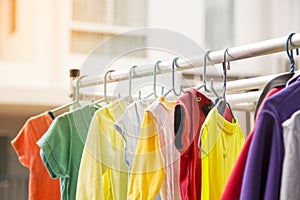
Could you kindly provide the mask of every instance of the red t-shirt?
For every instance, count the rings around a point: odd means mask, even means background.
[[[205,119],[207,114],[211,107],[211,100],[201,93],[195,89],[191,88],[182,96],[177,100],[177,104],[175,108],[174,119],[175,145],[181,154],[180,157],[180,186],[181,196],[183,200],[192,200],[201,198],[201,160],[199,156],[200,151],[198,147],[198,141],[200,129]]]
[[[50,176],[44,165],[40,156],[40,148],[36,143],[43,135],[47,130],[52,122],[53,121],[51,117],[48,113],[44,113],[34,117],[32,117],[28,120],[15,138],[11,142],[11,143],[17,154],[19,158],[20,163],[26,167],[30,169],[29,186],[29,200],[60,200],[60,184],[58,179],[54,180]]]
[[[249,149],[255,129],[256,123],[255,123],[253,128],[246,141],[233,169],[230,176],[228,180],[221,199],[224,200],[238,200],[240,199],[240,195],[243,178],[244,172],[245,167]],[[259,115],[261,107],[268,98],[276,93],[282,89],[284,87],[277,87],[279,88],[274,88],[269,91],[263,101],[258,110],[257,115]]]
[[[206,117],[212,106],[211,100],[197,90],[193,88],[191,88],[182,96],[177,100],[177,104],[175,108],[174,119],[175,145],[181,154],[180,159],[180,186],[181,196],[183,200],[196,200],[201,199],[201,166],[200,151],[198,147],[198,141],[201,127]],[[233,119],[227,107],[224,113],[226,119],[230,121]]]

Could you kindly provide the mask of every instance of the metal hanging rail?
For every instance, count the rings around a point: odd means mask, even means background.
[[[287,37],[279,37],[281,38],[272,39],[246,45],[236,47],[232,47],[228,49],[227,61],[234,61],[249,58],[267,55],[285,51],[285,47],[287,39]],[[180,67],[176,68],[176,71],[180,71],[190,69],[196,66],[199,67],[203,66],[203,55],[191,58],[187,60],[179,59],[177,62]],[[120,70],[112,72],[108,75],[107,83],[116,82],[124,80],[128,80],[129,76],[128,68],[127,70]],[[135,75],[131,78],[138,78],[153,75],[153,64],[143,65],[145,66],[139,66],[135,68],[134,73]],[[224,54],[224,50],[220,50],[216,51],[213,51],[208,54],[208,58],[207,66],[214,64],[218,64],[222,63]],[[156,74],[162,74],[166,73],[171,72],[172,61],[166,61],[159,64],[159,70]],[[99,84],[103,84],[103,78],[99,78],[97,79],[83,80],[80,86],[81,88],[86,87],[93,86]],[[289,49],[300,48],[300,33],[298,33],[293,35]]]

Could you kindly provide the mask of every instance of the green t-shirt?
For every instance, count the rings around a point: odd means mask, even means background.
[[[83,107],[78,109],[71,112],[65,113],[55,119],[46,133],[37,143],[41,147],[40,153],[43,161],[48,171],[52,178],[60,178],[61,200],[75,200],[78,174],[83,149],[91,120],[96,110],[96,108],[88,106]]]

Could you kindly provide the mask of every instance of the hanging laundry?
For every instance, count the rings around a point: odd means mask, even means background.
[[[243,177],[247,158],[249,150],[249,149],[253,136],[257,121],[255,119],[255,123],[251,132],[248,136],[244,145],[237,160],[229,178],[225,188],[221,199],[224,200],[238,200],[240,199],[240,195]],[[283,88],[281,85],[280,87],[271,89],[265,96],[265,99],[261,102],[261,106],[258,108],[257,112],[257,116],[259,116],[260,111],[262,107],[262,106],[267,99],[278,92]]]
[[[85,199],[88,200],[96,200],[111,199],[113,200],[126,199],[127,193],[128,171],[128,167],[125,162],[125,156],[124,139],[115,129],[114,124],[122,115],[126,109],[127,105],[124,99],[120,99],[100,109],[94,114],[91,122],[83,152],[79,171],[77,188],[76,199],[81,200]]]
[[[65,113],[61,115],[55,119],[46,133],[37,143],[41,149],[41,156],[45,166],[50,174],[52,178],[60,178],[61,200],[74,200],[75,198],[79,167],[82,153],[86,137],[91,120],[96,108],[88,106],[83,107],[78,109],[71,112]]]
[[[146,100],[138,100],[129,105],[124,112],[122,116],[118,119],[117,120],[114,125],[116,129],[121,135],[124,139],[125,143],[125,160],[127,164],[129,167],[129,171],[130,171],[133,161],[135,154],[137,143],[139,136],[141,128],[144,115],[144,111],[147,109],[150,104],[150,102]]]
[[[255,118],[256,118],[258,111],[261,106],[262,103],[269,91],[273,89],[273,88],[277,88],[285,86],[288,81],[289,80],[293,77],[294,73],[285,73],[287,74],[283,74],[276,77],[267,83],[267,84],[264,88],[261,95],[260,96],[257,103],[255,111]]]
[[[197,199],[201,199],[201,160],[199,156],[200,152],[198,145],[198,141],[200,129],[208,113],[212,107],[212,101],[193,87],[185,92],[183,96],[179,97],[177,101],[174,114],[175,144],[177,149],[181,152],[180,159],[180,185],[181,195],[182,199],[187,200],[191,199],[195,200]]]
[[[223,200],[236,200],[240,199],[240,195],[245,167],[249,149],[253,136],[257,122],[257,117],[259,114],[262,107],[262,106],[267,99],[278,92],[282,89],[283,89],[294,73],[286,73],[288,74],[283,74],[276,77],[267,83],[262,92],[262,93],[259,98],[255,111],[255,122],[253,128],[251,132],[248,136],[243,148],[238,159],[234,168],[228,181],[222,197]]]
[[[129,168],[128,171],[128,178],[130,177],[130,173],[135,155],[136,149],[137,144],[140,133],[141,128],[144,115],[144,111],[147,109],[150,104],[150,101],[146,100],[137,100],[139,101],[135,101],[127,107],[122,116],[118,119],[114,125],[117,131],[121,134],[124,139],[125,143],[125,161]],[[155,199],[159,200],[161,196],[157,195]]]
[[[179,180],[179,153],[176,149],[173,141],[175,137],[173,132],[174,116],[174,109],[176,102],[167,101],[164,97],[159,97],[156,101],[151,104],[145,112],[140,135],[137,145],[136,152],[131,172],[128,196],[128,199],[153,200],[159,191],[162,200],[174,200],[181,199],[180,195]]]
[[[20,163],[29,169],[30,173],[29,174],[29,200],[44,199],[49,199],[56,200],[60,199],[60,189],[59,180],[53,180],[50,176],[46,169],[40,156],[40,148],[35,143],[44,135],[51,124],[53,120],[52,116],[53,116],[50,112],[46,112],[34,117],[32,117],[27,121],[18,134],[11,142],[11,143],[17,154],[19,158]]]
[[[201,200],[217,200],[221,198],[222,193],[231,171],[240,152],[244,143],[244,136],[236,118],[232,119],[235,122],[231,123],[229,122],[218,113],[218,108],[214,107],[209,113],[204,122],[202,126],[202,130],[200,136],[201,144],[202,172],[201,195]]]
[[[285,155],[284,156],[282,171],[281,186],[280,195],[280,199],[284,199],[293,200],[299,199],[300,195],[300,189],[299,191],[300,181],[300,174],[299,170],[300,162],[300,142],[299,144],[300,138],[300,110],[296,111],[291,117],[282,124],[283,128],[283,135]]]
[[[290,118],[293,113],[300,109],[300,104],[298,103],[300,96],[300,77],[295,82],[290,85],[268,99],[265,103],[258,118],[257,124],[250,147],[243,180],[240,199],[257,199],[261,198],[268,199],[279,199],[280,191],[282,164],[284,156],[283,135],[282,123],[289,118]]]

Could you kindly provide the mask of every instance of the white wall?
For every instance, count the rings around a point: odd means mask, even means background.
[[[17,11],[16,20],[17,28],[15,33],[9,33],[10,21],[10,1],[6,0],[0,0],[1,6],[1,10],[0,14],[2,19],[6,19],[0,26],[0,39],[1,43],[0,52],[0,72],[3,76],[0,80],[0,89],[3,93],[0,97],[0,103],[46,105],[58,105],[68,100],[66,95],[60,96],[63,91],[67,92],[68,86],[68,72],[65,67],[57,65],[56,59],[54,53],[59,46],[56,46],[55,38],[56,30],[53,24],[53,16],[55,16],[55,12],[52,1],[48,0],[38,1],[39,0],[17,1]],[[54,23],[59,23],[59,20]]]
[[[8,37],[7,32],[9,21],[5,20],[0,25],[0,39],[1,43],[0,50],[0,72],[2,76],[0,80],[0,89],[4,95],[0,95],[0,103],[22,104],[47,105],[51,104],[55,106],[67,101],[68,79],[68,68],[80,67],[84,58],[76,59],[68,55],[69,39],[69,31],[71,12],[71,0],[60,1],[42,0],[19,1],[17,3],[17,32]],[[235,1],[234,12],[234,41],[236,46],[287,35],[291,31],[300,32],[299,13],[296,9],[300,7],[300,2],[296,0],[283,1],[279,0],[271,1],[252,0],[254,1],[241,0]],[[150,0],[148,4],[148,27],[169,29],[187,36],[204,48],[205,40],[205,1],[193,0],[182,1],[178,0]],[[285,70],[287,58],[283,52],[281,56],[276,55],[245,60],[232,63],[232,70],[227,74],[234,76],[252,76]],[[10,0],[0,0],[0,18],[5,19],[9,16],[8,8]],[[153,59],[165,59],[160,53],[151,53]],[[136,62],[141,64],[141,59]],[[200,53],[195,51],[195,55]]]
[[[265,0],[267,1],[254,0],[250,1],[246,0],[235,1],[235,16],[234,20],[235,28],[235,36],[234,34],[235,45],[243,45],[274,38],[287,36],[291,32],[300,32],[299,14],[296,10],[300,7],[300,1],[294,0],[285,1],[277,0]],[[241,74],[241,76],[251,76],[276,73],[285,71],[288,63],[288,59],[285,52],[282,53],[256,58],[239,61],[232,63],[232,70],[228,74],[235,75]]]
[[[158,0],[152,0],[148,2],[149,10],[149,18],[148,23],[150,27],[160,28],[172,30],[185,35],[193,40],[200,45],[204,43],[204,33],[203,29],[204,25],[204,6],[203,1],[195,0],[188,0],[184,1],[178,0],[166,0],[162,1]]]

